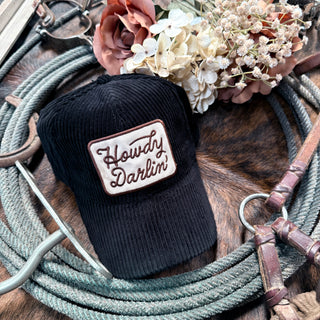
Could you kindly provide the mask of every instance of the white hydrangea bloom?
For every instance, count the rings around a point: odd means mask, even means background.
[[[159,38],[158,37],[157,50],[155,56],[155,70],[151,70],[156,73],[157,73],[161,76],[165,77],[169,76],[168,68],[169,50],[171,43],[170,37],[168,36],[163,32],[161,32]]]
[[[196,46],[198,52],[197,52],[203,59],[208,58],[211,56],[215,56],[218,54],[222,54],[226,52],[223,38],[217,34],[217,33],[213,27],[212,29],[209,25],[208,27],[197,30],[192,34],[196,34],[196,36],[194,36],[196,40],[197,41],[193,44]]]
[[[206,60],[203,60],[200,65],[197,73],[197,77],[199,82],[202,83],[213,84],[217,81],[218,77],[217,73],[215,72],[216,70],[216,66],[214,62],[211,62],[211,63]]]
[[[144,40],[142,45],[140,44],[136,44],[132,45],[131,50],[131,51],[136,54],[133,56],[133,60],[136,64],[140,64],[141,63],[148,57],[152,56],[156,53],[157,49],[157,43],[156,39],[152,38],[148,38]]]
[[[185,26],[190,23],[193,19],[193,15],[184,13],[182,10],[178,9],[172,9],[170,11],[167,19],[160,19],[157,24],[150,26],[150,31],[154,34],[158,34],[164,31],[168,37],[174,37],[178,35],[182,30],[181,28]]]
[[[203,113],[208,110],[209,106],[213,104],[215,100],[217,94],[216,90],[212,90],[210,86],[206,84],[204,85],[199,83],[198,79],[194,74],[190,73],[189,76],[184,79],[181,85],[185,90],[189,99],[190,104],[194,112]]]
[[[132,57],[130,57],[124,61],[123,65],[120,70],[121,75],[122,74],[132,73],[142,64],[139,64],[135,63]]]

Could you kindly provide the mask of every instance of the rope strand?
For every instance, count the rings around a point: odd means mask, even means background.
[[[59,245],[51,251],[60,258],[57,260],[52,253],[47,255],[31,279],[24,284],[24,288],[37,299],[52,308],[74,319],[102,319],[123,320],[146,319],[150,320],[177,319],[203,319],[244,304],[257,298],[263,293],[257,258],[252,241],[248,241],[230,254],[198,270],[166,278],[147,280],[135,280],[129,281],[118,279],[108,280],[96,274],[89,265]],[[25,138],[27,120],[34,110],[39,110],[46,99],[62,80],[71,74],[95,63],[94,55],[85,47],[79,47],[59,56],[42,67],[17,88],[14,94],[24,99],[22,103],[15,111],[8,103],[4,103],[0,110],[0,121],[1,152],[7,152],[19,146]],[[3,263],[11,274],[15,274],[30,255],[35,245],[39,244],[48,233],[38,217],[30,199],[31,195],[27,184],[19,174],[16,168],[0,169],[0,189],[1,199],[11,231],[0,220],[0,256]],[[316,223],[320,202],[320,171],[318,150],[290,208],[290,219],[305,232],[319,239],[320,225]],[[288,102],[300,124],[303,139],[310,129],[311,123],[298,97],[288,84],[282,84],[278,90]],[[306,260],[297,254],[295,250],[280,244],[278,249],[285,280],[292,275]],[[276,98],[272,94],[268,98],[274,109],[286,137],[290,162],[298,151],[290,125]],[[30,242],[30,231],[35,235]],[[305,81],[304,86],[308,88],[309,82]],[[312,92],[313,99],[318,100]]]

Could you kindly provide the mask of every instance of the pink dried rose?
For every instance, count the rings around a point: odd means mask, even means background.
[[[155,18],[155,9],[152,0],[108,0],[108,4],[102,14],[100,23],[97,27],[94,35],[93,46],[94,53],[99,63],[107,70],[109,74],[114,75],[119,74],[123,61],[133,55],[131,51],[131,46],[136,43],[142,44],[144,39],[151,37],[151,32],[148,30],[151,25],[156,23]]]

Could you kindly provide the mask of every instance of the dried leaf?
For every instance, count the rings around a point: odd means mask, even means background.
[[[176,0],[172,0],[170,4],[167,8],[167,10],[178,9],[180,9],[186,12],[192,12],[197,15],[201,14],[200,13],[198,10],[194,0],[188,0],[184,1]]]
[[[171,0],[153,0],[154,4],[159,6],[163,9],[167,9],[171,2]]]

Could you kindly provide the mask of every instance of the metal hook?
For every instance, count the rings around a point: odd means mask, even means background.
[[[37,187],[32,174],[20,161],[16,161],[16,165],[19,170],[26,180],[33,191],[44,206],[55,221],[58,225],[62,232],[65,234],[75,247],[90,265],[98,272],[104,276],[108,278],[112,278],[112,275],[101,262],[91,255],[82,245],[72,229],[59,215],[50,204],[38,187]]]
[[[55,2],[59,1],[62,2],[70,3],[77,7],[83,12],[90,8],[93,4],[93,0],[86,0],[81,3],[78,2],[74,0],[54,0],[56,1],[50,0],[34,0],[33,3],[33,7],[36,11],[41,20],[40,24],[41,24],[42,27],[47,28],[52,27],[55,22],[55,15],[54,13],[50,8],[48,4],[51,2]]]
[[[28,279],[36,269],[41,261],[41,260],[45,254],[64,239],[66,238],[66,235],[59,229],[49,236],[41,243],[37,247],[21,269],[15,275],[8,279],[0,283],[0,295],[7,293],[15,289],[21,285],[28,280]]]
[[[44,255],[56,245],[67,237],[88,263],[100,274],[109,279],[113,277],[112,275],[101,262],[91,255],[82,245],[72,229],[59,215],[53,208],[45,197],[36,185],[32,174],[18,159],[15,164],[28,183],[31,188],[44,206],[58,225],[59,229],[46,238],[43,242],[41,242],[17,274],[6,280],[0,283],[0,295],[4,294],[22,285],[32,274],[35,271]]]

